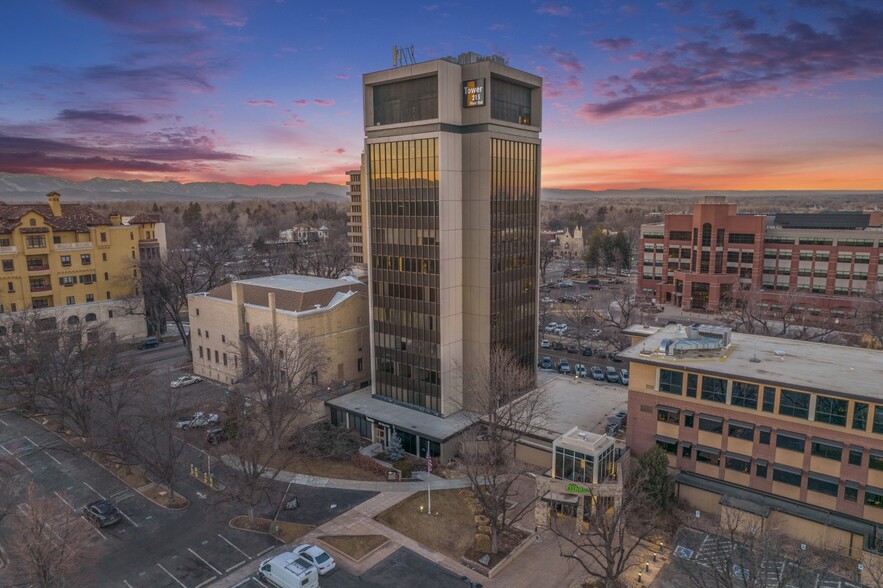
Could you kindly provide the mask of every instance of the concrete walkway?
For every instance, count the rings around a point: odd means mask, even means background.
[[[426,477],[430,477],[432,489],[452,489],[470,487],[469,479],[446,479],[423,472],[416,472],[421,478],[415,481],[393,482],[382,482],[351,480],[322,477],[286,471],[282,470],[277,474],[276,480],[287,483],[324,488],[371,491],[379,492],[412,493],[426,488],[427,484]],[[238,469],[238,465],[232,457],[225,455],[221,459],[229,468]],[[267,477],[272,476],[268,472]]]

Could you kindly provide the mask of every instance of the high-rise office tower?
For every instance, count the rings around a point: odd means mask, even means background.
[[[502,58],[465,54],[364,75],[365,158],[362,185],[368,207],[366,236],[369,270],[374,397],[443,417],[470,406],[470,395],[462,377],[495,346],[507,347],[525,365],[536,366],[538,245],[540,176],[541,78],[509,67]]]

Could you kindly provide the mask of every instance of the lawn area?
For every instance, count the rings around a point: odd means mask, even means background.
[[[366,481],[385,481],[385,477],[358,467],[349,460],[319,459],[302,456],[297,456],[292,459],[286,459],[284,463],[280,464],[285,470],[298,473],[321,477]],[[271,460],[270,466],[280,467],[275,463]]]
[[[418,492],[377,516],[376,520],[428,547],[449,556],[458,561],[472,545],[475,539],[476,529],[473,514],[460,494],[458,489],[432,491],[432,505],[433,515],[426,514],[427,504],[427,492]]]
[[[381,535],[336,535],[332,536],[322,536],[318,539],[353,559],[358,562],[371,552],[389,541],[387,538]]]

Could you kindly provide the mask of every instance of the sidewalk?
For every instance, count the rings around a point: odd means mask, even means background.
[[[470,487],[470,482],[466,478],[449,480],[430,474],[423,473],[421,479],[409,482],[377,482],[328,478],[286,471],[280,471],[275,479],[281,482],[323,488],[372,491],[377,492],[410,493],[425,489],[427,485],[426,478],[430,477],[432,489],[452,489]],[[222,460],[228,467],[237,468],[237,464],[227,456],[223,456]]]

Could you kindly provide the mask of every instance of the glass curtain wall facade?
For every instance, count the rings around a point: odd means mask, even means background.
[[[536,280],[537,270],[538,165],[536,144],[492,138],[491,143],[491,200],[490,204],[491,274],[491,342],[493,346],[509,349],[523,365],[534,366],[537,361],[536,327],[537,321]]]
[[[372,239],[373,342],[376,371],[374,394],[432,413],[440,414],[439,299],[439,227],[438,138],[429,138],[368,144],[368,163],[371,199],[369,214]]]

